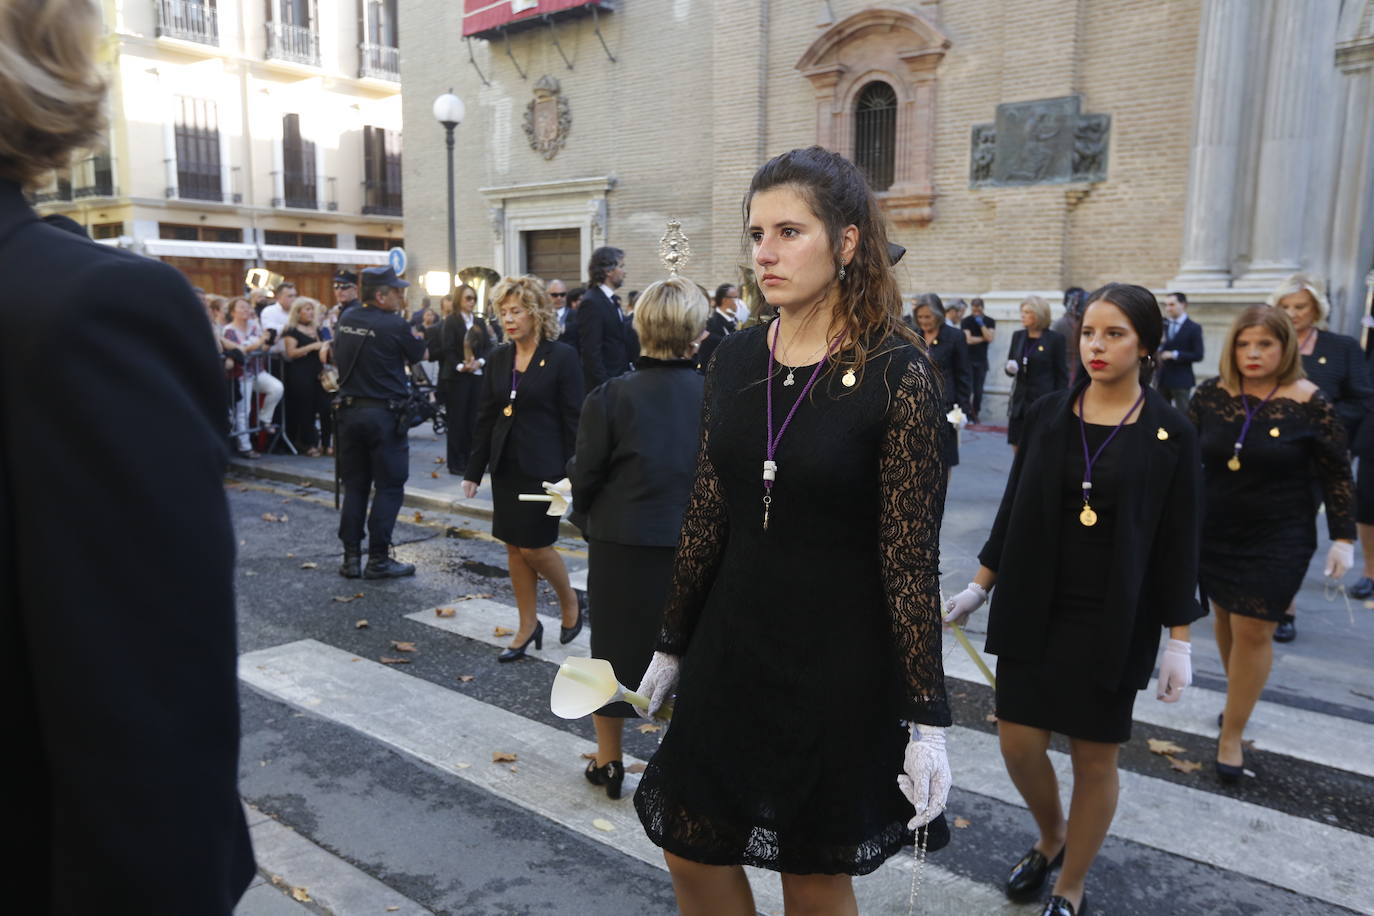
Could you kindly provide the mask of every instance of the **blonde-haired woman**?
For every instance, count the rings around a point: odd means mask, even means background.
[[[322,310],[320,304],[312,298],[301,296],[293,300],[283,332],[285,401],[285,422],[292,443],[311,457],[319,457],[327,451],[332,454],[332,414],[329,394],[320,383],[319,376],[330,350],[329,331],[317,326]]]
[[[1268,298],[1269,304],[1284,310],[1292,322],[1299,341],[1299,351],[1306,377],[1324,393],[1344,424],[1353,453],[1374,458],[1374,424],[1360,422],[1374,405],[1374,386],[1370,379],[1364,354],[1354,338],[1329,331],[1324,327],[1330,308],[1319,281],[1301,272],[1284,279]],[[1374,468],[1365,472],[1366,461],[1360,460],[1361,482],[1357,482],[1358,507],[1357,516],[1361,543],[1365,546],[1364,577],[1349,590],[1352,597],[1367,599],[1374,593]],[[1297,636],[1291,607],[1275,632],[1275,641],[1289,642]]]
[[[638,684],[654,651],[672,569],[672,562],[691,488],[695,464],[704,379],[695,369],[694,348],[704,337],[709,304],[701,289],[686,279],[674,278],[651,284],[638,299],[633,321],[642,349],[634,371],[609,380],[590,392],[583,406],[575,459],[568,464],[576,511],[586,518],[585,530],[589,546],[588,599],[598,610],[598,625],[592,632],[591,656],[610,660],[622,683]],[[618,702],[599,709],[593,718],[597,734],[597,754],[585,771],[588,780],[619,799],[624,773],[620,750],[624,719],[637,715],[628,703]]]
[[[6,710],[16,730],[41,739],[11,743],[7,771],[22,792],[15,821],[40,825],[41,840],[16,845],[7,862],[26,877],[24,910],[46,913],[190,913],[229,916],[256,871],[237,784],[239,735],[234,610],[234,534],[224,491],[226,386],[202,305],[184,276],[169,265],[103,245],[40,219],[24,196],[89,152],[103,131],[102,6],[92,0],[5,0],[0,3],[0,271],[6,279],[0,354],[0,467],[4,468],[0,515],[0,598],[6,630]],[[150,631],[175,641],[179,650],[151,666],[141,662]],[[100,616],[89,613],[91,582],[107,585]],[[54,666],[45,647],[60,640],[74,665]],[[64,359],[61,372],[46,371],[58,351]]]
[[[1050,328],[1051,314],[1049,303],[1040,296],[1028,296],[1019,309],[1023,329],[1015,331],[1011,339],[1005,371],[1014,381],[1008,405],[1008,441],[1014,448],[1021,442],[1025,432],[1024,421],[1028,408],[1043,395],[1066,388],[1068,383],[1066,342],[1063,336]]]
[[[1200,384],[1189,405],[1189,416],[1199,432],[1204,471],[1205,508],[1199,567],[1201,584],[1212,605],[1216,638],[1228,684],[1216,762],[1217,775],[1224,783],[1238,783],[1243,773],[1242,733],[1271,671],[1273,631],[1300,587],[1317,544],[1315,523],[1319,501],[1325,500],[1328,531],[1333,541],[1325,564],[1325,574],[1339,578],[1353,563],[1354,497],[1344,429],[1329,399],[1303,374],[1297,331],[1283,310],[1253,305],[1235,318],[1220,355],[1220,376]]]
[[[518,501],[520,493],[542,493],[542,482],[561,480],[575,447],[583,390],[580,362],[575,350],[557,341],[558,322],[542,281],[532,276],[503,279],[492,292],[492,305],[506,332],[507,342],[493,350],[485,366],[475,434],[463,484],[464,497],[473,498],[483,475],[490,468],[493,505],[492,534],[507,545],[511,581],[519,613],[519,628],[510,647],[498,655],[498,661],[507,662],[523,658],[530,643],[542,648],[543,628],[536,615],[537,580],[541,577],[556,591],[562,614],[561,643],[571,642],[582,628],[585,610],[569,581],[565,565],[552,546],[557,538],[560,519],[546,514],[547,504]]]

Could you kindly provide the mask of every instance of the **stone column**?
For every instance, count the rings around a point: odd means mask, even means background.
[[[1190,160],[1189,186],[1180,274],[1170,282],[1171,287],[1198,288],[1229,286],[1231,278],[1233,202],[1237,192],[1240,145],[1242,141],[1242,99],[1246,90],[1248,37],[1254,14],[1251,0],[1206,0],[1202,15],[1195,87],[1195,128]]]
[[[1340,0],[1277,0],[1274,9],[1268,75],[1266,82],[1249,270],[1237,283],[1242,286],[1267,288],[1301,267],[1308,198],[1314,169],[1330,178],[1329,150],[1316,150],[1318,135],[1313,117],[1317,107],[1315,93],[1322,83],[1322,71],[1331,69]]]

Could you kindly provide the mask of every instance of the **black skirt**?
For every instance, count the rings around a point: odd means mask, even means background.
[[[501,541],[512,546],[533,549],[551,546],[557,539],[561,517],[547,515],[549,502],[521,502],[518,498],[519,494],[544,494],[543,481],[510,468],[507,462],[503,463],[491,476],[493,508],[492,535]]]
[[[625,545],[592,539],[589,546],[588,603],[596,617],[591,632],[591,656],[610,661],[620,682],[632,690],[639,684],[655,649],[661,623],[662,609],[666,601],[675,548]],[[637,717],[631,705],[623,701],[609,704],[595,711],[597,715],[624,718]]]

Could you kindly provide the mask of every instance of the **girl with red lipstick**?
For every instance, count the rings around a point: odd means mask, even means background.
[[[1353,564],[1354,494],[1344,426],[1328,398],[1303,374],[1298,333],[1283,309],[1254,305],[1235,318],[1220,356],[1220,376],[1198,386],[1189,407],[1190,418],[1200,433],[1206,505],[1199,576],[1212,605],[1216,640],[1228,681],[1216,762],[1218,778],[1233,785],[1243,776],[1243,730],[1266,682],[1272,662],[1274,631],[1301,585],[1317,543],[1315,521],[1319,503],[1324,496],[1330,545],[1325,574],[1339,579]]]
[[[1071,389],[1041,398],[1026,413],[1026,433],[973,582],[947,603],[947,621],[960,624],[980,606],[996,583],[988,624],[987,651],[997,654],[996,710],[1001,748],[1007,769],[1035,819],[1039,834],[1032,848],[1012,866],[1004,889],[1013,900],[1035,898],[1056,866],[1063,864],[1041,916],[1086,914],[1085,879],[1113,819],[1118,793],[1117,759],[1120,743],[1129,740],[1136,692],[1148,685],[1164,627],[1170,636],[1159,667],[1157,699],[1173,703],[1191,681],[1189,625],[1204,613],[1195,599],[1200,471],[1196,435],[1184,418],[1148,382],[1164,325],[1153,293],[1137,285],[1109,284],[1091,294],[1080,325],[1079,352],[1084,369]],[[1048,749],[1053,732],[1069,736],[1074,779],[1070,817],[1066,819]]]

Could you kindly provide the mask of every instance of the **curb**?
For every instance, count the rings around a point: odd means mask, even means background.
[[[493,516],[493,507],[491,501],[478,499],[457,501],[428,494],[421,490],[407,486],[404,491],[403,506],[463,515],[491,522]],[[286,483],[299,484],[304,481],[326,493],[332,493],[334,484],[333,475],[322,475],[312,472],[293,472],[262,465],[257,462],[232,457],[228,462],[230,470],[245,476]],[[565,518],[560,523],[560,537],[583,539],[582,532]]]

